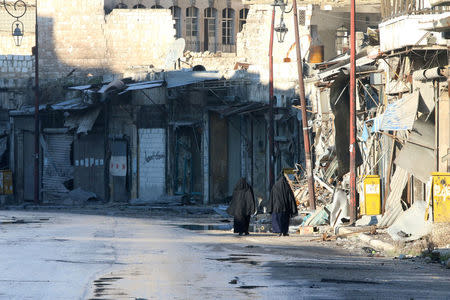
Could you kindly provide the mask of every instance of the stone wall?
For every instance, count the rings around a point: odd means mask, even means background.
[[[24,55],[0,55],[0,109],[15,109],[27,102],[27,100],[32,99],[32,92],[31,87],[34,82],[33,77],[34,61],[32,56]]]
[[[236,36],[240,28],[240,11],[249,6],[244,6],[241,0],[217,1],[219,0],[179,0],[175,1],[171,0],[143,0],[139,2],[147,8],[153,7],[156,5],[165,9],[169,9],[175,6],[179,8],[179,20],[176,25],[179,38],[182,37],[187,41],[186,50],[197,51],[226,52],[236,52]],[[224,45],[222,38],[222,13],[225,8],[230,8],[234,10],[234,17],[232,23],[232,33],[233,37],[230,45]],[[186,19],[187,9],[193,6],[198,9],[197,22],[197,36],[191,36],[187,32]],[[208,26],[211,31],[215,26],[215,34],[205,35],[205,18],[206,14],[205,9],[212,7],[215,11],[215,21],[213,26]],[[119,0],[105,0],[105,10],[110,11],[121,1]],[[135,0],[123,0],[122,2],[130,9],[134,7],[138,2]],[[208,39],[206,43],[204,39]]]
[[[0,55],[0,68],[1,80],[14,79],[28,79],[31,75],[34,70],[34,57],[26,55]]]
[[[131,66],[149,66],[153,65],[159,68],[164,68],[164,63],[171,44],[174,40],[175,32],[171,15],[169,10],[162,9],[158,10],[138,9],[116,9],[106,17],[105,31],[108,65],[116,72],[122,72]]]
[[[106,16],[104,10],[104,0],[91,0],[63,1],[41,0],[38,7],[40,79],[44,82],[68,76],[79,77],[102,75],[110,73],[121,74],[136,66],[145,66],[163,67],[168,48],[174,40],[175,32],[171,15],[169,10],[153,10],[149,9],[131,10],[115,10]],[[9,32],[3,32],[7,22],[2,22],[2,33],[0,37],[0,54],[31,54],[31,47],[34,43],[34,33],[27,30],[34,27],[34,21],[27,19],[23,45],[21,47],[11,46],[13,40]],[[29,9],[26,16],[34,15],[33,9]]]

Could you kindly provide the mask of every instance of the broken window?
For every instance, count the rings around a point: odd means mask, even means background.
[[[222,11],[222,44],[227,45],[233,45],[234,43],[234,25],[234,10],[230,8],[227,8]]]
[[[243,9],[241,9],[239,13],[239,31],[242,31],[243,27],[243,26],[246,22],[247,17],[249,10],[250,9],[245,8]]]
[[[186,36],[195,37],[199,36],[198,35],[198,8],[194,7],[189,7],[187,8],[186,9]]]
[[[174,27],[176,31],[176,37],[179,38],[181,37],[181,8],[177,6],[170,7],[170,8],[173,20],[174,20]]]

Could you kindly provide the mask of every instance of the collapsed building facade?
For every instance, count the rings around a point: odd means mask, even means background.
[[[380,177],[381,206],[378,214],[383,214],[378,226],[391,226],[402,213],[416,203],[425,209],[430,203],[431,188],[430,179],[433,172],[449,172],[449,97],[448,83],[449,73],[449,13],[447,4],[439,1],[427,4],[417,1],[405,5],[389,1],[382,1],[381,6],[382,21],[376,31],[368,30],[366,39],[356,56],[357,130],[358,149],[356,154],[357,184],[361,208],[365,195],[364,180],[373,175]],[[348,188],[349,156],[349,57],[344,55],[314,66],[315,74],[308,79],[309,97],[314,112],[312,116],[316,162],[315,173],[324,185],[341,182],[344,188]]]

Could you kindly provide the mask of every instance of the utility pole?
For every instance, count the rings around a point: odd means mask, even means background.
[[[302,121],[302,125],[304,142],[305,154],[307,176],[308,184],[309,203],[311,211],[316,209],[315,196],[315,192],[313,172],[312,159],[310,147],[310,142],[309,138],[307,117],[306,104],[304,83],[303,76],[303,70],[301,54],[300,45],[299,33],[298,20],[298,13],[296,0],[294,0],[293,3],[294,20],[295,38],[296,47],[297,65],[298,72],[299,90],[300,99],[301,103]]]
[[[273,6],[272,13],[271,26],[270,33],[269,56],[269,186],[271,191],[274,184],[274,102],[273,79],[273,46],[274,30],[275,14],[275,10],[276,6]]]
[[[34,144],[35,148],[34,163],[34,203],[36,204],[40,203],[40,196],[39,177],[39,158],[40,154],[39,137],[39,130],[40,132],[39,123],[39,57],[38,44],[39,46],[38,37],[38,0],[36,0],[35,5],[35,46],[32,51],[35,57],[35,104],[34,119],[35,123],[34,130]]]
[[[357,215],[356,198],[356,146],[357,148],[356,139],[356,82],[355,59],[356,50],[355,47],[356,46],[355,39],[355,0],[351,0],[350,11],[350,20],[351,24],[350,29],[350,141],[349,145],[350,159],[350,223],[353,224],[355,223]]]

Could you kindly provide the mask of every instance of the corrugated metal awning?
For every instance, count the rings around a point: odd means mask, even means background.
[[[33,106],[25,106],[20,109],[16,110],[12,110],[9,112],[10,116],[16,116],[29,115],[33,115],[35,111],[35,107]],[[39,111],[43,111],[47,109],[47,105],[45,104],[41,104],[43,105],[39,105]]]
[[[205,71],[191,71],[187,72],[179,71],[172,71],[165,74],[166,78],[165,79],[167,83],[167,88],[172,88],[184,86],[201,82],[207,81],[218,80],[222,78],[219,72]]]
[[[83,91],[81,90],[86,90],[92,87],[92,85],[83,85],[81,86],[77,86],[69,87],[68,89],[74,90],[78,90]]]
[[[162,81],[150,81],[142,82],[131,84],[127,84],[125,90],[124,90],[118,94],[121,95],[129,91],[137,90],[150,89],[159,87],[163,86],[164,82],[164,81],[160,80]]]
[[[80,110],[88,108],[89,106],[88,104],[84,103],[82,99],[80,98],[75,98],[77,99],[72,99],[53,104],[49,107],[53,110]]]
[[[66,120],[64,125],[70,128],[71,129],[78,128],[76,133],[78,134],[82,133],[86,133],[91,130],[101,110],[101,106],[94,108],[86,111],[86,112],[75,113],[69,116]]]

